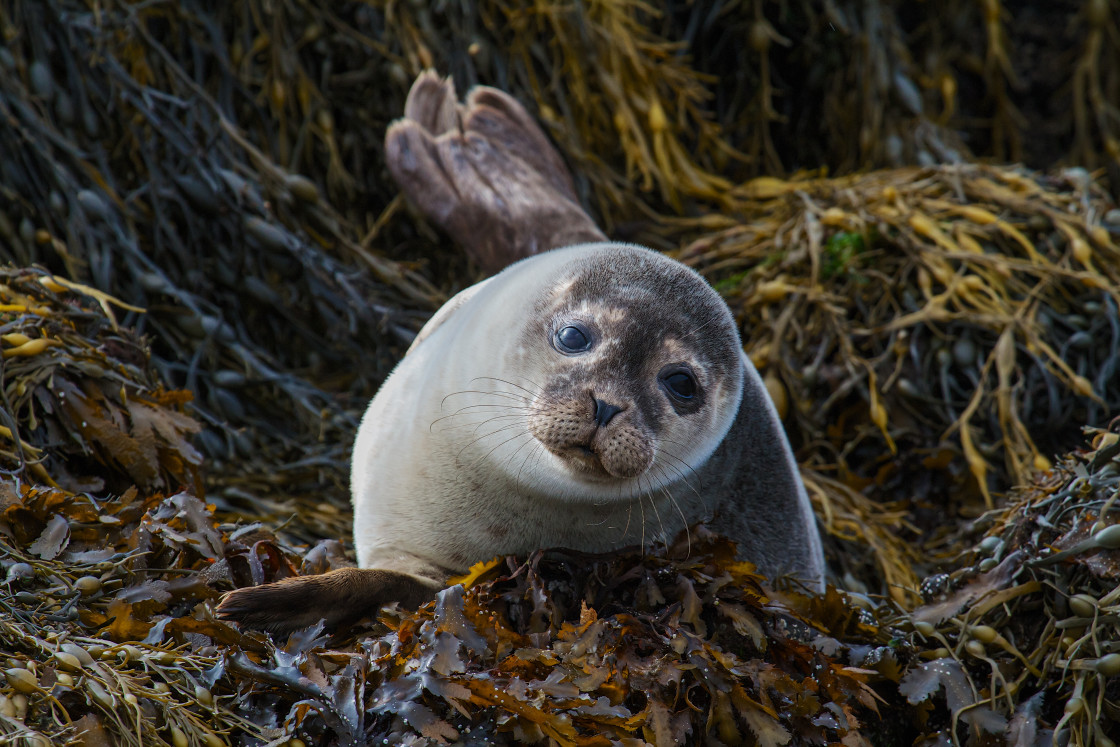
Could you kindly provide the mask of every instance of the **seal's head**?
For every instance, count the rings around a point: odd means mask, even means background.
[[[544,447],[541,467],[532,470],[539,487],[557,496],[578,499],[628,498],[686,478],[689,471],[703,464],[726,435],[741,401],[743,370],[740,342],[732,315],[720,296],[696,273],[680,263],[644,248],[604,243],[558,266],[535,301],[535,308],[519,331],[520,368],[538,385],[526,417],[530,434]]]

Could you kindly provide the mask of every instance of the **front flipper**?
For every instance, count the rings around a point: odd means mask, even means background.
[[[216,610],[218,617],[224,620],[237,622],[244,627],[280,634],[313,625],[324,619],[328,629],[336,629],[375,614],[381,606],[394,602],[413,608],[433,598],[442,585],[434,580],[392,570],[380,569],[343,568],[319,575],[291,578],[277,582],[234,590],[224,595]]]

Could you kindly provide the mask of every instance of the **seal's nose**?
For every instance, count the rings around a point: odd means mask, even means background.
[[[599,427],[605,427],[615,415],[622,411],[621,407],[606,402],[593,397],[595,407],[594,420]]]

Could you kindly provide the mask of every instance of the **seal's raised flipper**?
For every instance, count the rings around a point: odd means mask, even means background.
[[[285,633],[312,625],[324,619],[327,629],[334,629],[373,615],[383,605],[396,601],[407,607],[416,607],[432,598],[442,585],[436,581],[392,570],[345,568],[319,575],[291,578],[259,586],[237,589],[224,595],[216,610],[218,618],[239,623],[244,627],[276,633]]]
[[[417,78],[406,104],[405,117],[393,123],[386,134],[386,159],[389,170],[404,193],[419,210],[454,238],[483,269],[491,274],[520,259],[561,246],[604,240],[605,236],[579,204],[568,169],[537,124],[515,99],[496,89],[477,87],[472,89],[464,106],[455,105],[453,84],[429,72]]]

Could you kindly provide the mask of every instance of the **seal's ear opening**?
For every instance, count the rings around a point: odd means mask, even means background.
[[[280,635],[311,626],[322,620],[329,631],[350,625],[374,614],[385,604],[397,602],[406,607],[415,608],[434,597],[439,585],[431,580],[392,570],[345,568],[319,575],[286,579],[277,582],[234,590],[224,595],[215,612],[220,619],[235,622],[244,627]]]

